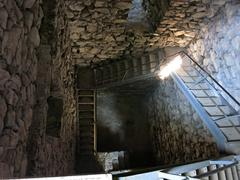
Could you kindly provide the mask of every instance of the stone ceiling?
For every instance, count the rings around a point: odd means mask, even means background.
[[[204,0],[172,0],[169,2],[165,0],[143,0],[144,7],[147,9],[148,15],[148,19],[155,28],[154,32],[149,31],[150,28],[143,24],[139,26],[132,27],[128,20],[128,14],[132,7],[132,3],[131,0],[86,0],[82,1],[74,0],[68,0],[66,3],[68,8],[66,14],[69,21],[70,33],[70,38],[72,42],[72,49],[73,57],[77,64],[84,65],[89,65],[90,62],[97,62],[108,59],[115,59],[120,58],[123,56],[138,56],[147,51],[151,51],[157,48],[169,46],[178,46],[185,47],[193,40],[204,21],[204,19],[214,16],[220,6],[228,0],[214,0],[210,1]],[[162,16],[158,17],[160,13]]]

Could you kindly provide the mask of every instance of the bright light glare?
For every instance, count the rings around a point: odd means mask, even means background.
[[[161,79],[165,79],[167,77],[172,73],[170,72],[173,72],[180,68],[182,64],[182,60],[181,56],[178,56],[176,57],[171,61],[168,63],[163,67],[161,68],[160,66],[160,73],[159,71],[158,75]]]

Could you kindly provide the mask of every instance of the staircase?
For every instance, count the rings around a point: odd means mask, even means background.
[[[185,165],[180,165],[173,167],[159,167],[159,170],[155,169],[156,170],[139,171],[131,171],[117,174],[113,174],[113,179],[124,180],[143,180],[147,179],[170,180],[200,180],[198,179],[205,180],[240,180],[239,164],[240,156],[228,156],[226,157],[214,160],[208,160],[200,162],[193,163]]]
[[[164,51],[162,50],[158,50],[145,55],[138,59],[129,59],[112,61],[106,62],[96,65],[95,65],[94,69],[95,77],[95,84],[97,89],[105,89],[113,87],[120,86],[138,81],[155,77],[155,72],[157,71],[160,64],[160,60],[163,59],[164,55]]]
[[[212,134],[215,138],[218,147],[221,152],[235,154],[240,154],[240,113],[234,108],[240,109],[240,103],[209,74],[189,56],[184,52],[182,51],[170,57],[180,56],[183,60],[183,65],[176,73],[170,73],[175,82],[188,100],[197,112]],[[101,89],[128,84],[138,81],[156,77],[158,71],[163,59],[167,59],[163,50],[159,50],[144,56],[139,59],[116,61],[95,67],[95,74],[96,88]],[[227,97],[228,101],[225,100]]]
[[[186,53],[182,52],[178,54],[183,58],[183,64],[181,68],[176,72],[171,74],[172,77],[185,96],[189,101],[194,108],[198,113],[201,118],[207,126],[212,134],[215,138],[217,144],[220,151],[230,153],[236,154],[240,154],[240,116],[239,112],[232,107],[225,99],[227,97],[231,100],[231,104],[240,108],[239,102],[229,93],[209,74],[189,56]]]

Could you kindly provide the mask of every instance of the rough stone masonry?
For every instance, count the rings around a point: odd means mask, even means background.
[[[40,43],[40,38],[38,30],[40,27],[43,14],[39,0],[26,0],[22,1],[8,0],[1,0],[0,3],[0,177],[25,177],[27,166],[27,154],[26,150],[28,131],[32,121],[33,113],[33,109],[35,104],[35,100],[34,96],[36,88],[35,84],[37,73],[37,62],[36,49]]]

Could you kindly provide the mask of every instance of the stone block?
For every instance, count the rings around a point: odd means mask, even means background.
[[[1,8],[0,9],[0,26],[4,29],[6,29],[7,25],[8,14],[6,10],[7,9]]]

